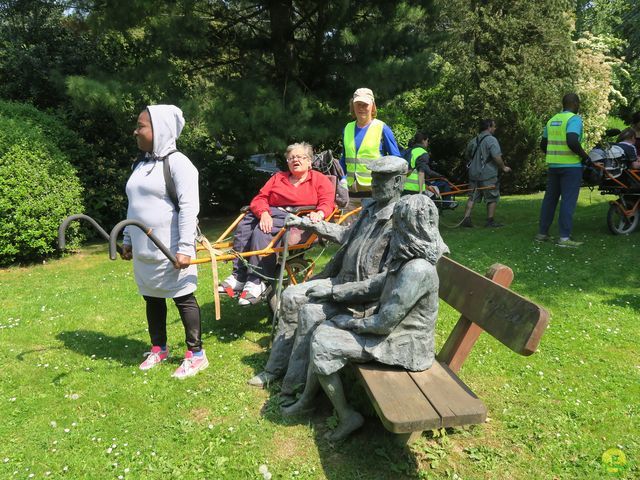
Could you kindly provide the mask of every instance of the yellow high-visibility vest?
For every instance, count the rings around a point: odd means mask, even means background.
[[[411,150],[411,157],[410,161],[409,168],[411,172],[407,177],[404,186],[405,191],[419,192],[419,174],[416,168],[416,162],[419,157],[427,152],[424,148],[420,147],[413,147]]]
[[[385,123],[375,118],[369,125],[361,144],[357,152],[355,145],[355,132],[356,122],[354,121],[347,124],[344,130],[344,142],[343,140],[347,180],[350,191],[370,191],[371,187],[371,173],[368,169],[367,166],[371,160],[380,158],[380,145],[382,137],[382,131]]]
[[[546,126],[547,130],[547,146],[545,159],[547,164],[553,164],[572,165],[581,163],[581,158],[568,147],[566,139],[568,121],[577,114],[565,111],[555,115],[548,121]]]

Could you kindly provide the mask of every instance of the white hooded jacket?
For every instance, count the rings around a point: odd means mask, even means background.
[[[154,105],[148,107],[153,131],[153,152],[135,167],[126,185],[126,191],[129,202],[127,218],[140,221],[152,229],[154,233],[174,254],[179,253],[195,258],[195,244],[197,217],[199,211],[198,172],[189,159],[178,151],[170,155],[171,174],[175,184],[179,207],[177,211],[168,195],[164,179],[162,158],[176,149],[176,142],[184,125],[183,111],[172,105]],[[176,298],[195,291],[197,279],[197,267],[193,265],[183,270],[177,270],[145,234],[136,227],[130,226],[125,229],[123,243],[132,246],[136,282],[141,295],[163,298]]]

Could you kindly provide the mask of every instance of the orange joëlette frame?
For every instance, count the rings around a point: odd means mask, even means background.
[[[247,212],[242,212],[232,223],[215,241],[212,245],[213,249],[224,252],[220,255],[216,255],[216,262],[233,260],[238,257],[265,256],[283,252],[284,247],[276,247],[274,246],[284,235],[286,228],[282,228],[272,239],[270,243],[264,248],[256,251],[238,252],[230,252],[233,244],[232,240],[225,240],[236,228]],[[334,210],[325,221],[334,221],[338,224],[343,223],[346,219],[359,212],[360,208],[353,210],[341,215],[339,208],[334,208]],[[310,248],[317,239],[317,234],[312,234],[305,242],[289,246],[288,251],[302,250]],[[211,262],[211,256],[192,259],[190,264],[201,264]],[[302,215],[312,212],[313,208],[296,212],[297,215]],[[207,249],[199,244],[196,251],[202,251]]]
[[[447,183],[452,190],[448,192],[439,192],[439,195],[442,197],[453,195],[459,195],[473,191],[477,191],[491,189],[495,188],[495,185],[483,186],[485,187],[469,188],[468,183],[455,185],[448,179],[444,177],[434,177],[432,178],[425,178],[425,184],[425,188],[433,191],[430,186],[426,182],[435,181],[439,180]]]

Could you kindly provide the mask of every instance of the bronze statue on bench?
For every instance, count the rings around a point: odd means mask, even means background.
[[[363,318],[347,314],[337,314],[318,326],[311,338],[310,359],[305,390],[296,403],[281,410],[285,417],[311,412],[315,404],[314,397],[321,386],[335,407],[339,420],[337,428],[325,436],[330,441],[340,441],[362,425],[364,418],[347,403],[338,372],[350,361],[357,362],[377,361],[384,364],[399,366],[411,371],[422,371],[430,368],[434,360],[435,341],[434,337],[438,308],[438,276],[435,265],[444,252],[449,252],[438,231],[438,210],[434,203],[424,195],[405,196],[395,204],[392,218],[393,230],[386,270],[373,278],[366,289],[360,288],[361,297],[378,303],[379,307],[374,313]]]
[[[373,277],[385,271],[387,253],[392,232],[391,217],[394,205],[400,197],[408,164],[403,158],[388,156],[370,162],[373,201],[365,205],[356,223],[350,228],[325,222],[312,223],[296,217],[287,220],[287,225],[313,231],[323,237],[343,245],[320,274],[310,281],[288,287],[283,293],[278,319],[276,335],[265,370],[249,380],[249,384],[260,387],[284,375],[281,391],[282,403],[292,403],[295,390],[304,386],[308,367],[310,337],[317,324],[340,313],[363,317],[372,313],[377,307],[377,299],[371,301],[361,297],[360,291],[368,289]]]

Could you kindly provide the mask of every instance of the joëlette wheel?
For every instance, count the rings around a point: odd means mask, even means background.
[[[291,258],[287,261],[286,274],[283,280],[282,291],[289,285],[294,284],[303,283],[310,274],[309,270],[311,261],[300,256],[300,257]],[[276,289],[276,283],[274,282],[272,291],[270,293],[267,297],[268,304],[272,314],[277,306]],[[276,271],[280,272],[280,265],[278,265]]]
[[[632,216],[626,216],[616,204],[611,204],[607,216],[607,225],[611,232],[616,235],[624,235],[629,234],[636,230],[637,227],[640,220],[640,214],[637,210]],[[632,207],[632,205],[629,201],[622,200],[624,205],[628,209]]]

